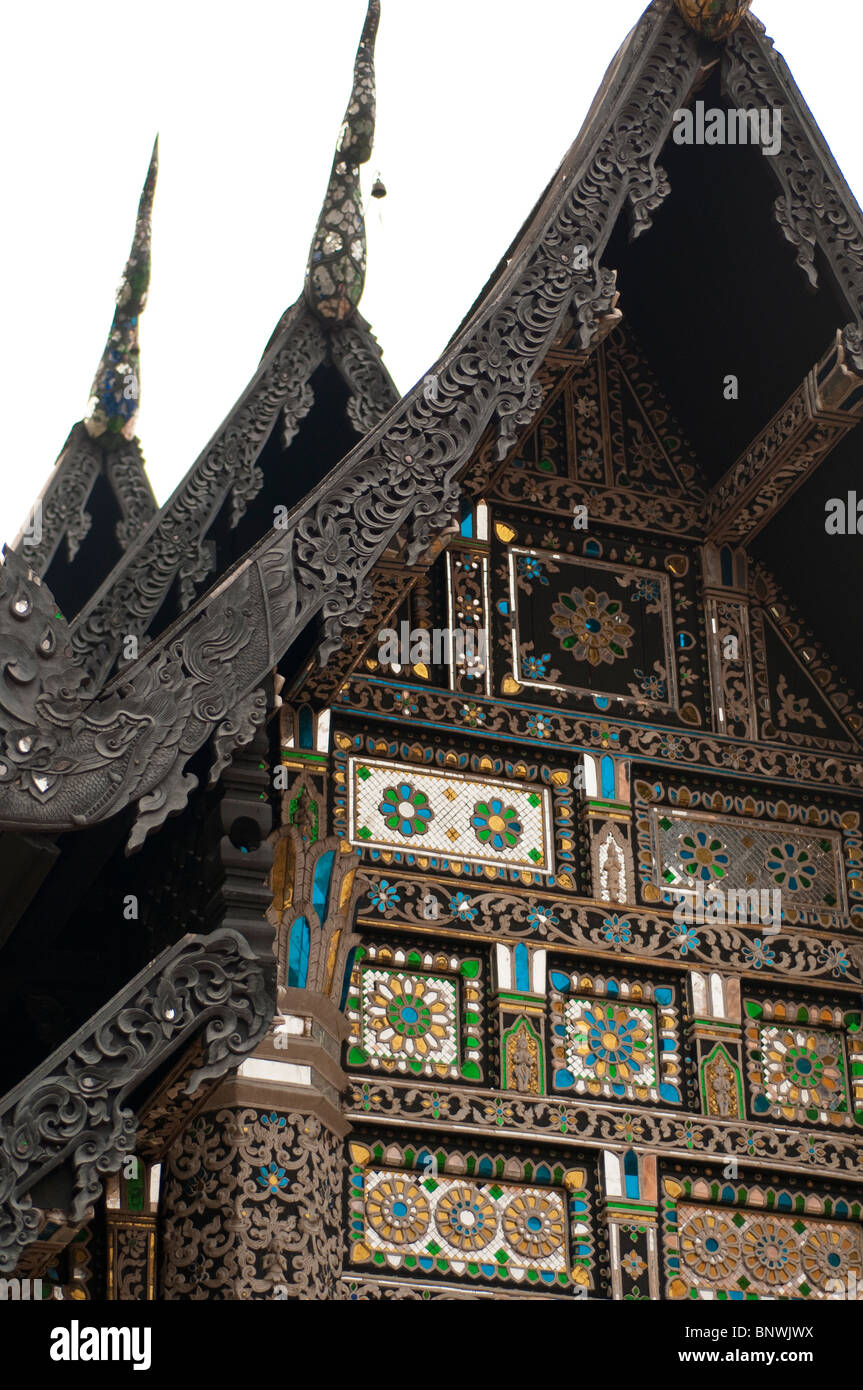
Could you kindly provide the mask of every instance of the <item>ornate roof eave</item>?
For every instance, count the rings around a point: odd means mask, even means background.
[[[0,1272],[13,1271],[24,1248],[39,1237],[43,1217],[29,1194],[38,1183],[62,1164],[71,1170],[74,1185],[68,1223],[80,1224],[100,1192],[103,1176],[117,1171],[135,1148],[137,1121],[128,1099],[156,1068],[184,1052],[197,1037],[203,1043],[203,1055],[186,1080],[184,1094],[193,1095],[203,1083],[218,1080],[234,1070],[268,1032],[275,1005],[275,964],[264,968],[239,932],[224,928],[207,936],[186,936],[157,957],[0,1102]]]
[[[433,369],[435,391],[421,381],[291,514],[285,527],[272,530],[98,699],[88,702],[82,688],[84,668],[59,641],[45,661],[34,660],[39,623],[31,625],[29,681],[0,685],[0,714],[8,730],[0,780],[0,825],[15,828],[66,829],[98,822],[137,800],[140,810],[129,848],[184,803],[195,781],[184,769],[193,752],[215,735],[215,777],[237,739],[248,738],[261,682],[312,618],[322,618],[321,665],[367,620],[374,603],[370,575],[387,548],[404,535],[406,562],[415,564],[450,524],[459,495],[457,482],[488,426],[495,421],[501,458],[538,406],[535,374],[568,315],[585,351],[602,332],[616,300],[614,272],[599,263],[619,214],[628,205],[635,235],[645,230],[670,187],[656,156],[704,68],[703,48],[667,0],[654,0],[613,64],[598,102],[527,229],[516,254]],[[14,599],[18,584],[27,607],[21,622],[52,605],[20,571],[6,567],[0,609],[2,629],[15,628]],[[748,19],[730,42],[757,46],[769,73],[772,47]],[[800,160],[819,161],[818,151],[789,112]],[[856,238],[839,248],[859,270],[856,281],[863,289],[863,261]],[[577,252],[587,246],[587,269]]]
[[[84,661],[97,689],[109,677],[125,636],[143,637],[176,579],[180,606],[185,610],[200,593],[205,580],[215,581],[216,556],[206,534],[226,501],[230,501],[229,524],[236,526],[265,481],[257,459],[281,418],[282,444],[288,449],[314,402],[311,378],[325,362],[338,372],[348,389],[347,418],[361,437],[376,425],[400,399],[369,325],[356,308],[365,278],[365,229],[359,186],[359,166],[370,158],[375,123],[374,44],[380,9],[379,0],[370,0],[356,59],[351,96],[342,125],[325,200],[312,243],[303,294],[281,317],[251,382],[168,501],[79,614],[70,629],[73,649]]]
[[[140,200],[132,244],[117,295],[117,303],[109,336],[94,379],[88,412],[84,420],[74,426],[51,475],[12,546],[23,555],[33,573],[44,576],[64,539],[68,561],[73,562],[92,520],[85,506],[98,476],[103,474],[122,514],[116,526],[116,539],[123,550],[129,547],[156,511],[156,502],[144,466],[144,460],[135,431],[140,395],[139,318],[145,306],[150,275],[153,200],[158,170],[158,142],[156,138]]]
[[[39,577],[44,576],[64,541],[68,562],[74,562],[81,543],[89,532],[92,519],[86,507],[98,475],[104,474],[121,514],[115,528],[116,538],[123,551],[132,545],[158,508],[147,473],[139,439],[112,440],[110,446],[90,436],[81,421],[72,428],[51,475],[12,545]]]
[[[813,288],[820,284],[815,262],[816,248],[820,250],[831,272],[833,284],[846,305],[850,320],[842,331],[842,347],[847,364],[859,375],[863,374],[863,214],[782,55],[775,48],[762,23],[750,14],[722,47],[722,83],[729,100],[742,109],[762,109],[766,106],[782,113],[782,137],[779,152],[766,161],[782,189],[774,204],[774,217],[788,242],[795,248],[797,262]]]

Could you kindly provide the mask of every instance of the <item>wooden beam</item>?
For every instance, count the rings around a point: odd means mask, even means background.
[[[707,501],[707,539],[716,544],[745,545],[754,538],[863,417],[863,378],[847,362],[841,333],[837,332],[833,345],[771,421],[710,492]]]

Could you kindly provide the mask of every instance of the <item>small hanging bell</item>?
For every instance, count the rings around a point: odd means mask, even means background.
[[[375,180],[371,190],[371,197],[378,199],[381,199],[387,196],[387,190],[379,175]]]

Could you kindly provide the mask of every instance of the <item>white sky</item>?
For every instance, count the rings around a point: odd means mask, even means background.
[[[4,215],[0,221],[0,375],[5,396],[0,474],[0,539],[11,541],[51,470],[71,425],[82,416],[108,329],[154,134],[160,132],[160,173],[156,191],[150,299],[142,320],[142,405],[138,428],[156,497],[165,501],[250,378],[279,315],[298,294],[350,84],[366,0],[147,0],[143,6],[100,0],[44,0],[6,7],[0,87],[0,128],[5,132]],[[377,44],[378,118],[375,154],[363,173],[366,191],[379,170],[389,197],[368,207],[369,271],[361,309],[374,328],[397,386],[404,391],[433,363],[575,136],[610,59],[644,8],[645,0],[384,0]],[[756,0],[756,11],[778,43],[854,191],[863,196],[863,151],[858,138],[859,55],[863,46],[863,9],[858,0]]]

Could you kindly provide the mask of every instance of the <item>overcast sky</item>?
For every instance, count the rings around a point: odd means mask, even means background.
[[[155,201],[151,295],[142,320],[142,405],[138,429],[156,497],[164,501],[209,439],[252,374],[280,313],[297,297],[349,89],[354,55],[365,13],[365,0],[146,0],[144,6],[96,0],[46,0],[6,7],[0,93],[4,145],[4,215],[0,223],[0,378],[4,391],[0,539],[12,540],[51,469],[72,423],[81,418],[108,330],[154,135],[160,132],[160,172]],[[363,173],[366,192],[379,171],[389,195],[368,207],[369,271],[361,309],[372,324],[397,385],[403,392],[428,370],[574,138],[611,57],[644,8],[641,0],[384,0],[377,44],[378,116],[375,154]],[[863,13],[859,0],[760,0],[754,7],[785,56],[857,197],[863,196],[863,158],[857,109]]]

